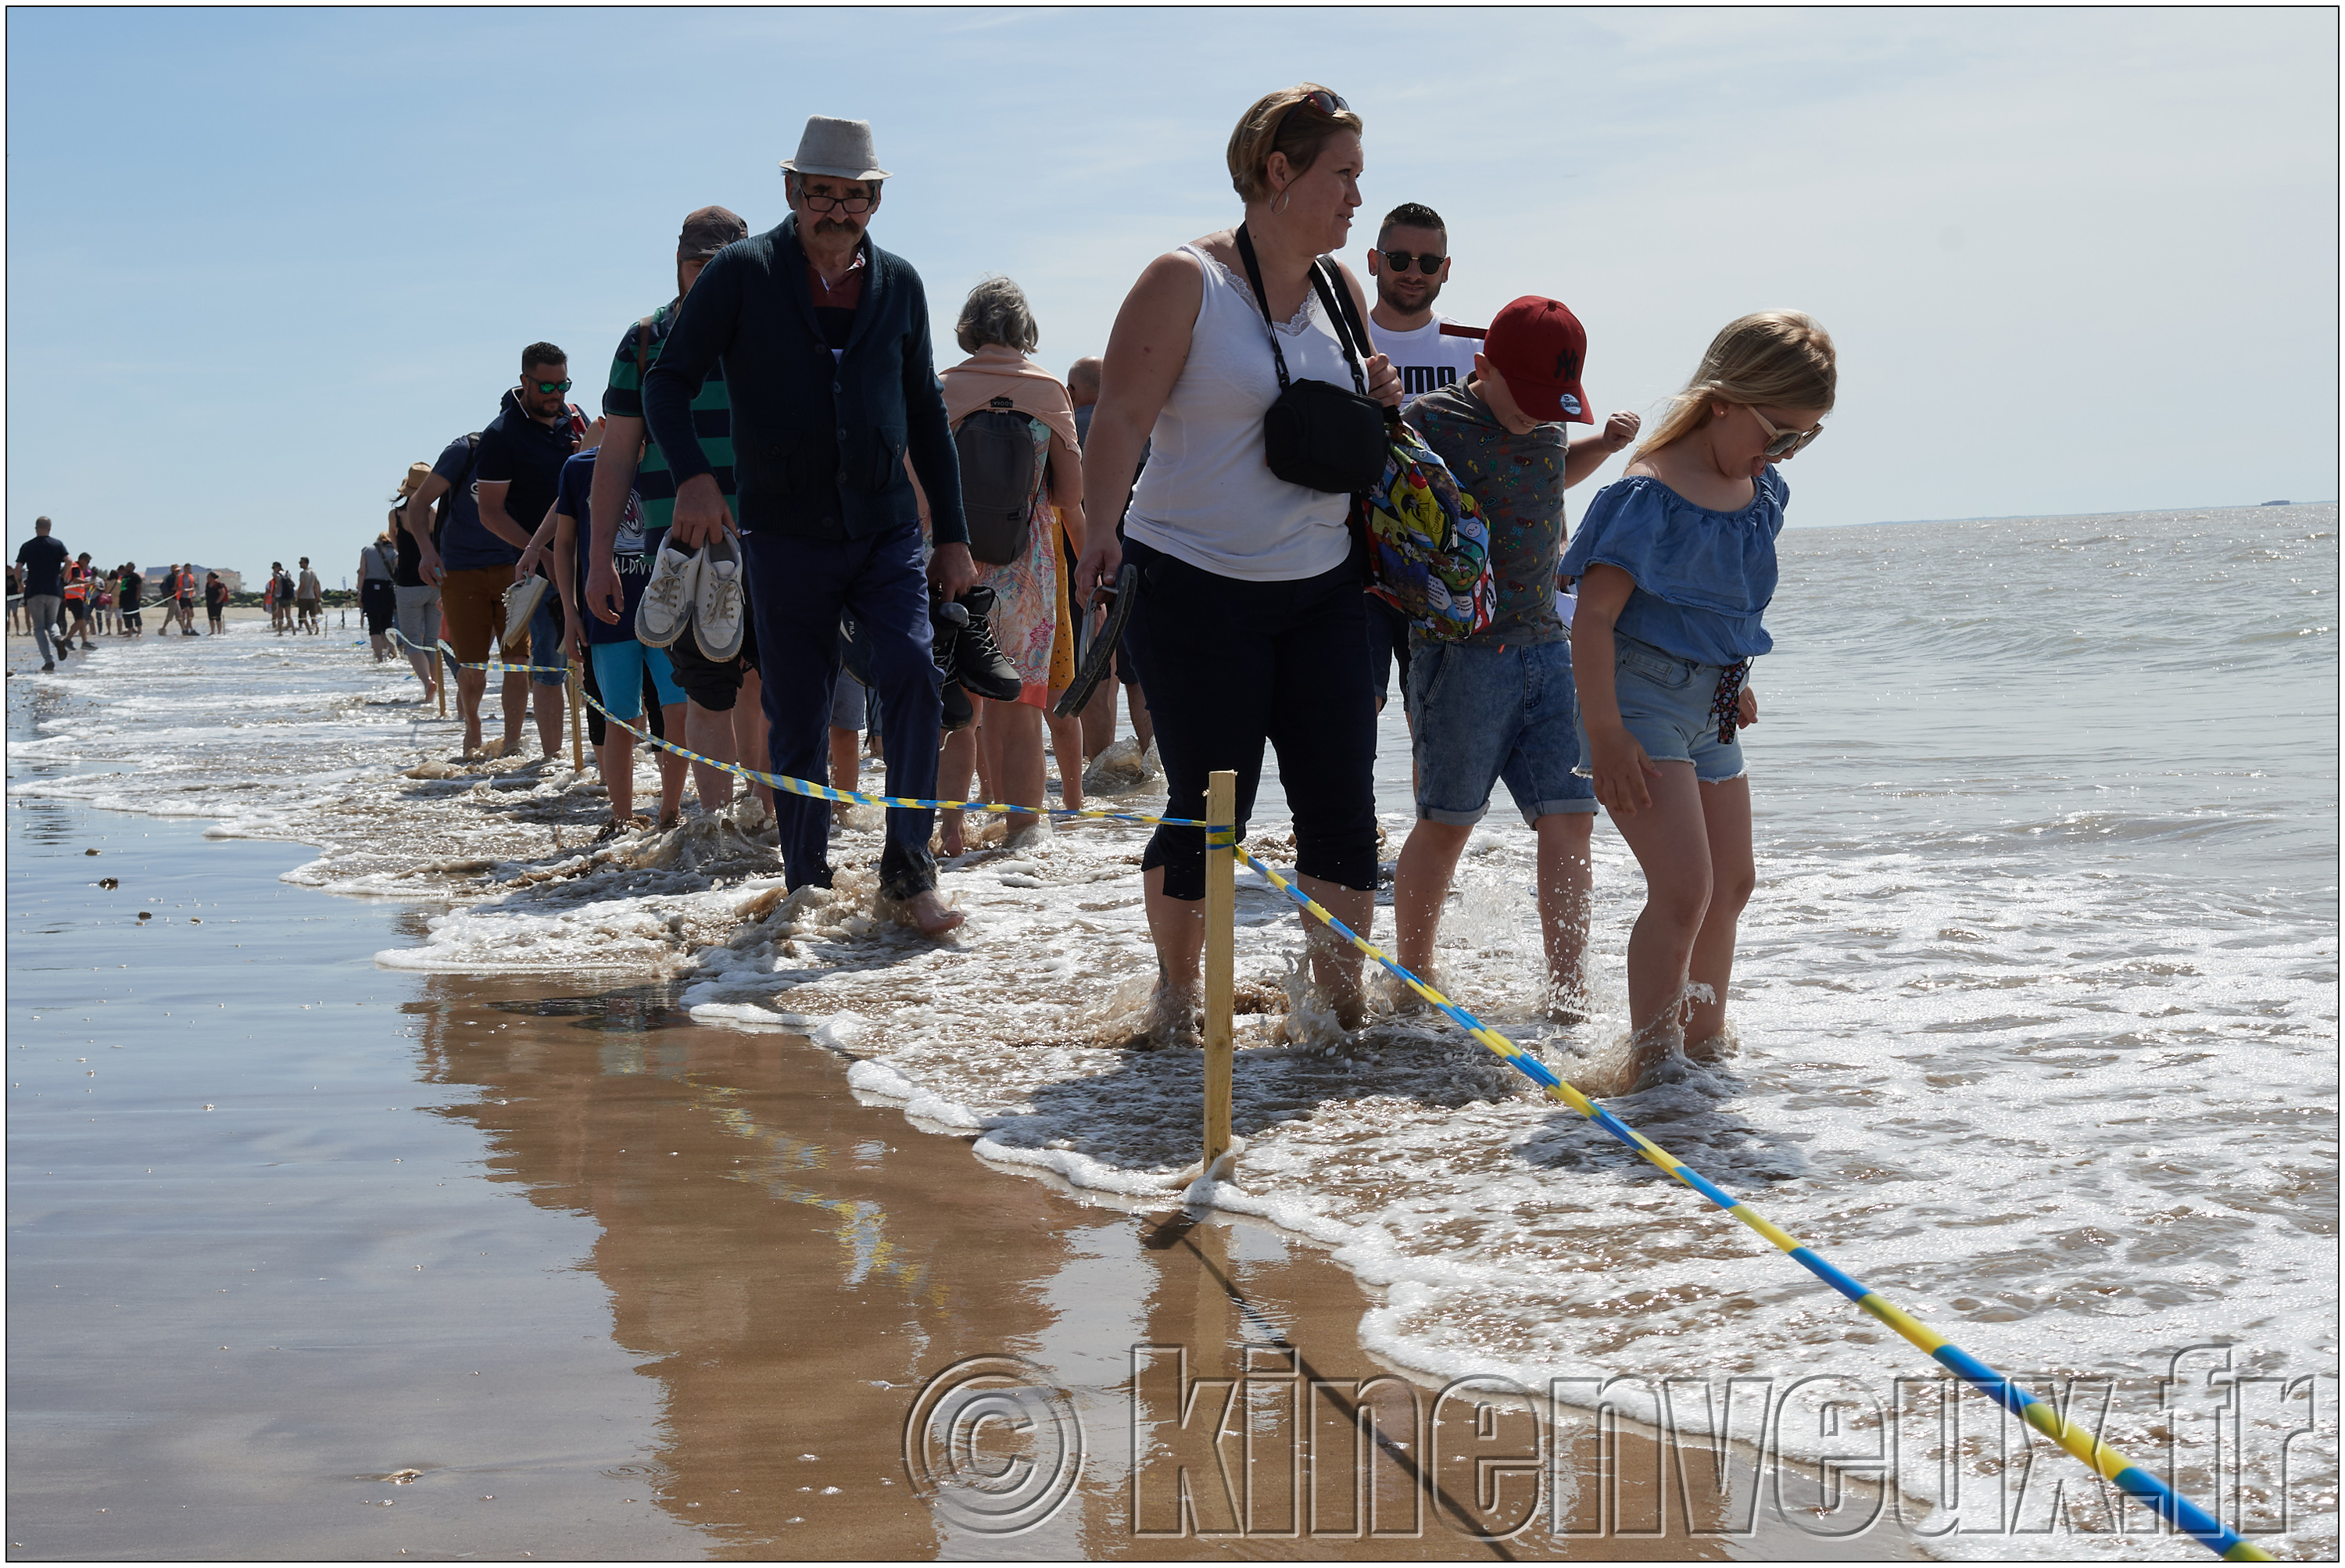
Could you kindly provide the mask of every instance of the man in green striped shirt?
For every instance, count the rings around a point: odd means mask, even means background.
[[[749,232],[746,220],[720,206],[693,211],[684,221],[676,253],[677,297],[626,329],[614,359],[603,402],[605,428],[590,498],[587,608],[610,621],[622,612],[624,601],[614,566],[613,545],[631,485],[641,500],[648,558],[656,558],[673,515],[676,485],[665,455],[648,437],[640,397],[644,372],[656,361],[683,299],[710,257]],[[721,662],[706,659],[689,631],[667,647],[677,682],[688,695],[686,746],[722,762],[765,754],[763,711],[753,634],[745,630],[740,654]],[[735,496],[731,409],[721,365],[712,371],[692,405],[695,429],[728,504]],[[732,799],[732,776],[718,769],[694,764],[695,791],[705,809],[718,809]],[[759,784],[754,790],[770,805],[770,789]]]

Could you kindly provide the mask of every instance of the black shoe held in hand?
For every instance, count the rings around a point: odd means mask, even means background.
[[[970,692],[1000,702],[1016,701],[1024,687],[1015,667],[1000,651],[993,639],[988,618],[995,605],[995,590],[980,585],[961,596],[957,603],[939,611],[939,619],[955,608],[965,609],[967,622],[953,638],[948,667]],[[947,657],[940,651],[939,663]]]

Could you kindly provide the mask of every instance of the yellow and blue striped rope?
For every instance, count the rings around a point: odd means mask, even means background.
[[[442,652],[452,667],[460,668],[519,673],[568,675],[570,667],[546,667],[524,664],[513,664],[493,659],[481,662],[469,662],[457,659],[454,649],[444,640],[440,640],[431,647],[426,648],[407,639],[394,626],[385,632],[388,637],[409,648],[427,652]],[[352,646],[363,646],[361,642],[354,642]]]
[[[766,772],[704,756],[617,718],[591,695],[583,695],[585,703],[602,714],[607,723],[618,726],[643,741],[699,763],[794,794],[828,801],[917,809],[956,809],[995,813],[1103,820],[1178,827],[1208,827],[1201,820],[1095,809],[1051,809],[980,801],[927,799],[901,797],[870,795]]]
[[[1465,1029],[1473,1039],[1612,1136],[1753,1230],[1863,1309],[2096,1471],[2124,1492],[2150,1505],[2167,1524],[2181,1530],[2228,1561],[2270,1561],[2271,1554],[2246,1541],[2215,1517],[2032,1394],[1864,1286],[1591,1100],[1524,1050],[1454,1003],[1357,934],[1326,909],[1236,845],[1233,829],[1208,827],[1209,845],[1233,850],[1237,858]]]
[[[479,662],[468,662],[458,659],[452,647],[443,640],[437,644],[438,649],[446,655],[449,661],[454,667],[511,673],[543,673],[568,676],[570,666],[544,667],[527,664],[514,664],[494,659]]]

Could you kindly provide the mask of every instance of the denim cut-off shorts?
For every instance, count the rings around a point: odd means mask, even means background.
[[[1615,630],[1616,691],[1624,726],[1653,762],[1690,762],[1699,782],[1717,783],[1742,777],[1747,769],[1738,738],[1721,743],[1712,708],[1723,667],[1676,656]],[[1583,722],[1579,730],[1582,774],[1589,774],[1591,757]]]
[[[1596,810],[1592,782],[1576,769],[1583,746],[1568,642],[1478,647],[1414,639],[1407,672],[1409,705],[1414,713],[1418,818],[1454,826],[1472,826],[1486,814],[1495,783],[1503,779],[1525,821],[1535,825],[1543,815]]]

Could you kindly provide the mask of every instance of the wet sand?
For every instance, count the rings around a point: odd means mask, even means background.
[[[367,955],[414,938],[428,908],[326,896],[277,881],[299,847],[202,839],[199,827],[12,798],[8,886],[10,1556],[30,1558],[279,1557],[1549,1557],[1812,1556],[1830,1545],[1784,1525],[1690,1540],[1656,1498],[1654,1449],[1633,1431],[1600,1452],[1590,1424],[1571,1422],[1555,1464],[1539,1464],[1540,1424],[1511,1400],[1418,1388],[1361,1348],[1362,1288],[1318,1252],[1264,1226],[1087,1205],[856,1097],[839,1058],[793,1035],[692,1024],[664,989],[583,975],[563,985],[381,972]],[[1842,1554],[1910,1555],[1885,1522]],[[1720,1496],[1697,1523],[1741,1511]]]

